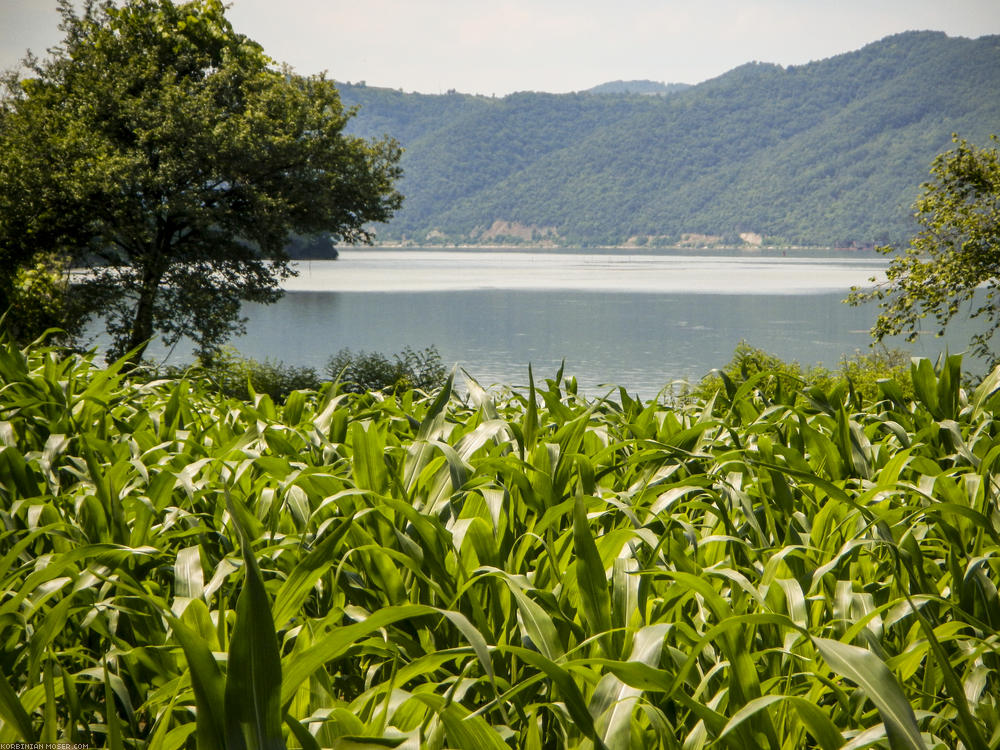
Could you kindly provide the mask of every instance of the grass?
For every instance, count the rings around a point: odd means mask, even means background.
[[[292,393],[280,406],[265,394],[238,401],[194,380],[136,382],[58,350],[1,343],[0,368],[0,742],[74,742],[116,748],[740,748],[994,748],[1000,746],[998,635],[1000,370],[966,392],[957,359],[913,362],[910,397],[889,380],[871,397],[841,384],[799,392],[767,387],[767,370],[680,403],[638,402],[622,390],[614,398],[584,399],[561,373],[526,392],[484,391],[472,380],[461,396],[448,384],[436,393],[355,394],[332,385]]]

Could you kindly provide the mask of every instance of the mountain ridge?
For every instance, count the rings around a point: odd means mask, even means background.
[[[1000,35],[970,39],[920,30],[894,35],[854,51],[797,66],[749,62],[708,81],[660,96],[628,92],[555,94],[523,92],[499,98],[464,94],[427,95],[340,84],[343,103],[360,108],[348,127],[360,136],[394,135],[404,146],[403,209],[389,225],[377,228],[380,243],[680,245],[696,235],[717,243],[743,245],[747,235],[765,244],[836,246],[898,242],[913,230],[910,208],[935,154],[950,147],[952,132],[977,143],[1000,129]],[[503,227],[516,227],[514,234],[503,235]]]
[[[673,82],[667,83],[643,79],[635,80],[616,80],[603,83],[585,90],[583,93],[598,94],[621,93],[628,93],[665,96],[690,88],[691,84]]]

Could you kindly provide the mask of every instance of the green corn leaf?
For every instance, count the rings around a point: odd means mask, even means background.
[[[414,440],[407,448],[407,453],[404,466],[403,479],[403,485],[408,493],[412,492],[422,472],[436,452],[434,446],[426,440]]]
[[[373,613],[363,621],[335,628],[321,638],[307,650],[290,658],[284,673],[284,680],[281,684],[281,705],[285,707],[292,698],[301,683],[323,665],[337,658],[357,641],[382,628],[399,621],[439,613],[436,608],[425,605],[402,605],[385,608]]]
[[[350,440],[353,450],[353,472],[357,487],[379,493],[384,492],[388,480],[384,457],[385,443],[377,425],[373,424],[367,429],[359,422],[353,422],[349,430]]]
[[[959,407],[961,383],[961,355],[948,355],[944,359],[941,367],[937,385],[937,400],[942,419],[953,419],[957,416]]]
[[[437,610],[446,618],[460,631],[473,648],[484,670],[491,681],[496,680],[488,645],[482,634],[470,623],[466,617],[459,612],[447,610]]]
[[[175,694],[171,699],[168,705],[158,718],[154,726],[154,730],[148,746],[147,750],[168,750],[167,739],[175,705],[179,694]]]
[[[813,642],[831,669],[859,686],[876,706],[882,718],[893,749],[926,750],[913,710],[902,691],[898,682],[885,664],[872,652],[856,646],[829,639],[814,637]]]
[[[509,747],[495,730],[480,716],[471,714],[459,704],[451,703],[438,713],[444,725],[446,733],[453,746],[464,748],[475,748],[485,750],[507,750]]]
[[[534,650],[513,646],[505,646],[501,650],[515,655],[544,673],[558,690],[569,714],[580,730],[601,750],[607,750],[603,740],[597,733],[591,713],[577,684],[570,673],[563,667]]]
[[[40,741],[47,744],[53,744],[57,742],[59,734],[56,695],[51,659],[47,659],[44,666],[43,675],[43,681],[45,696],[45,702],[43,706],[43,723]]]
[[[444,410],[452,395],[455,370],[453,369],[449,374],[444,385],[437,394],[424,416],[417,433],[417,440],[428,440],[433,438],[444,418]]]
[[[299,562],[284,581],[275,598],[274,609],[274,623],[279,627],[285,626],[297,613],[312,589],[325,572],[336,563],[335,553],[352,526],[353,514],[342,520],[332,531],[328,532],[314,549]]]
[[[289,394],[282,410],[282,418],[284,423],[290,426],[297,426],[301,420],[306,401],[306,393],[300,390],[296,390]]]
[[[383,750],[386,748],[397,748],[407,742],[407,737],[375,737],[360,735],[341,735],[337,737],[335,746],[336,750]]]
[[[444,457],[449,471],[452,492],[456,492],[463,487],[470,472],[470,468],[454,448],[446,443],[434,440],[430,444],[440,450]],[[428,514],[434,514],[435,510],[433,502],[427,510]]]
[[[800,719],[822,750],[837,750],[843,746],[845,741],[841,733],[828,715],[812,702],[798,696],[791,695],[771,694],[751,700],[731,717],[717,739],[721,740],[740,727],[747,719],[777,703],[787,703],[795,709]]]
[[[245,747],[249,750],[281,750],[285,747],[281,727],[281,703],[282,673],[280,653],[269,601],[251,544],[241,525],[231,497],[226,497],[231,515],[240,533],[245,573],[243,587],[237,603],[236,620],[230,640],[228,665],[224,697],[227,748]]]
[[[78,686],[76,678],[67,671],[63,669],[61,682],[63,688],[62,693],[65,699],[65,706],[69,719],[70,725],[74,726],[80,723],[83,715]]]
[[[527,398],[527,404],[522,424],[522,429],[523,441],[520,447],[520,454],[522,459],[529,455],[535,445],[538,427],[538,419],[536,399],[536,392],[531,364],[529,363],[528,367],[529,383],[529,392]]]
[[[605,653],[611,655],[611,644],[606,634],[611,630],[610,610],[611,605],[606,572],[591,531],[583,498],[577,496],[574,507],[573,532],[573,544],[576,555],[576,576],[581,598],[581,606],[590,635],[602,635]]]
[[[918,608],[910,601],[911,608],[929,642],[933,654],[941,670],[944,683],[959,717],[959,731],[966,745],[973,750],[988,750],[988,743],[981,733],[970,708],[964,688],[936,634],[932,625]]]
[[[481,716],[471,713],[459,704],[448,701],[445,697],[434,694],[423,693],[414,695],[414,698],[430,707],[442,721],[449,741],[449,747],[460,748],[471,748],[487,750],[507,750],[509,747],[497,732]]]
[[[590,706],[590,712],[595,720],[598,732],[609,750],[630,750],[632,734],[632,714],[643,691],[626,684],[613,673],[603,675],[595,690]],[[662,623],[641,628],[635,636],[629,662],[655,668],[659,663],[664,637],[671,626]]]
[[[613,656],[617,657],[623,654],[623,649],[625,645],[626,629],[630,626],[633,616],[639,612],[639,606],[638,602],[640,579],[636,572],[638,568],[638,561],[633,558],[619,558],[614,559],[612,574],[612,594],[611,598],[612,618],[612,626]]]
[[[523,629],[523,633],[536,649],[551,661],[555,661],[563,656],[565,652],[557,631],[552,619],[543,607],[529,597],[512,581],[508,579],[509,589],[515,598],[518,611],[518,619]]]
[[[6,726],[14,730],[17,734],[13,739],[20,740],[33,743],[37,741],[37,736],[30,718],[24,708],[6,675],[0,675],[0,715],[3,719]]]
[[[177,552],[174,573],[175,581],[174,590],[175,596],[191,598],[200,598],[204,592],[204,575],[201,562],[200,547],[194,546],[182,549]]]
[[[996,366],[990,373],[977,387],[973,393],[971,404],[971,419],[975,420],[981,413],[986,403],[1000,388],[1000,366]]]
[[[47,613],[40,627],[37,627],[30,640],[29,647],[29,659],[28,674],[35,674],[46,650],[52,642],[63,630],[70,617],[71,612],[75,604],[73,595],[68,595]]]
[[[308,730],[308,729],[285,712],[283,716],[284,721],[303,750],[321,750],[321,746],[317,740]]]
[[[124,750],[121,722],[118,714],[107,663],[103,663],[104,683],[104,711],[107,730],[107,747],[111,750]]]
[[[197,735],[199,747],[226,748],[225,729],[226,724],[224,712],[225,702],[225,680],[215,658],[204,640],[176,618],[168,618],[174,637],[183,649],[195,696],[195,704],[197,708]]]
[[[4,446],[0,451],[0,476],[5,477],[5,485],[8,481],[13,484],[13,488],[23,497],[34,497],[42,492],[43,482],[36,474],[32,467],[25,460],[23,455],[13,446]]]
[[[938,400],[938,379],[931,361],[925,358],[913,358],[911,366],[911,378],[916,396],[936,419],[942,418]]]

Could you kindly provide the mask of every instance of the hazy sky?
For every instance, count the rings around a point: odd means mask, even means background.
[[[279,0],[232,0],[228,15],[237,30],[257,40],[274,59],[291,64],[300,74],[327,71],[334,79],[436,94],[453,88],[463,92],[501,95],[520,90],[563,92],[584,89],[609,80],[630,79],[698,83],[751,60],[795,65],[853,50],[888,35],[914,29],[933,29],[968,38],[1000,33],[1000,0]],[[11,68],[28,48],[40,52],[60,39],[55,0],[0,0],[0,68]]]

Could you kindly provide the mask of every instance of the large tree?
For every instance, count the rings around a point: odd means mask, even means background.
[[[241,301],[273,302],[280,294],[280,281],[294,272],[283,250],[291,233],[328,233],[336,242],[370,242],[370,222],[386,221],[402,202],[393,185],[400,174],[398,145],[390,139],[366,141],[343,133],[352,111],[344,111],[334,84],[323,76],[303,77],[275,65],[256,43],[232,29],[220,0],[175,3],[170,0],[86,0],[78,13],[70,0],[59,0],[65,39],[42,60],[28,56],[26,76],[7,74],[0,104],[0,260],[2,277],[43,250],[93,265],[79,289],[106,321],[115,354],[138,348],[137,361],[156,331],[168,345],[183,336],[192,337],[205,355],[242,328]]]
[[[923,192],[915,204],[915,217],[921,228],[903,252],[892,256],[884,281],[869,290],[854,289],[848,300],[852,305],[876,299],[882,309],[871,332],[877,342],[888,336],[904,334],[910,342],[920,333],[923,320],[931,315],[935,320],[938,334],[963,309],[983,321],[983,330],[974,335],[970,343],[973,353],[995,362],[997,358],[990,340],[1000,325],[1000,156],[995,146],[990,148],[977,147],[955,136],[954,148],[937,156],[931,167],[932,179],[923,185]],[[881,252],[894,253],[895,247],[882,247]]]

